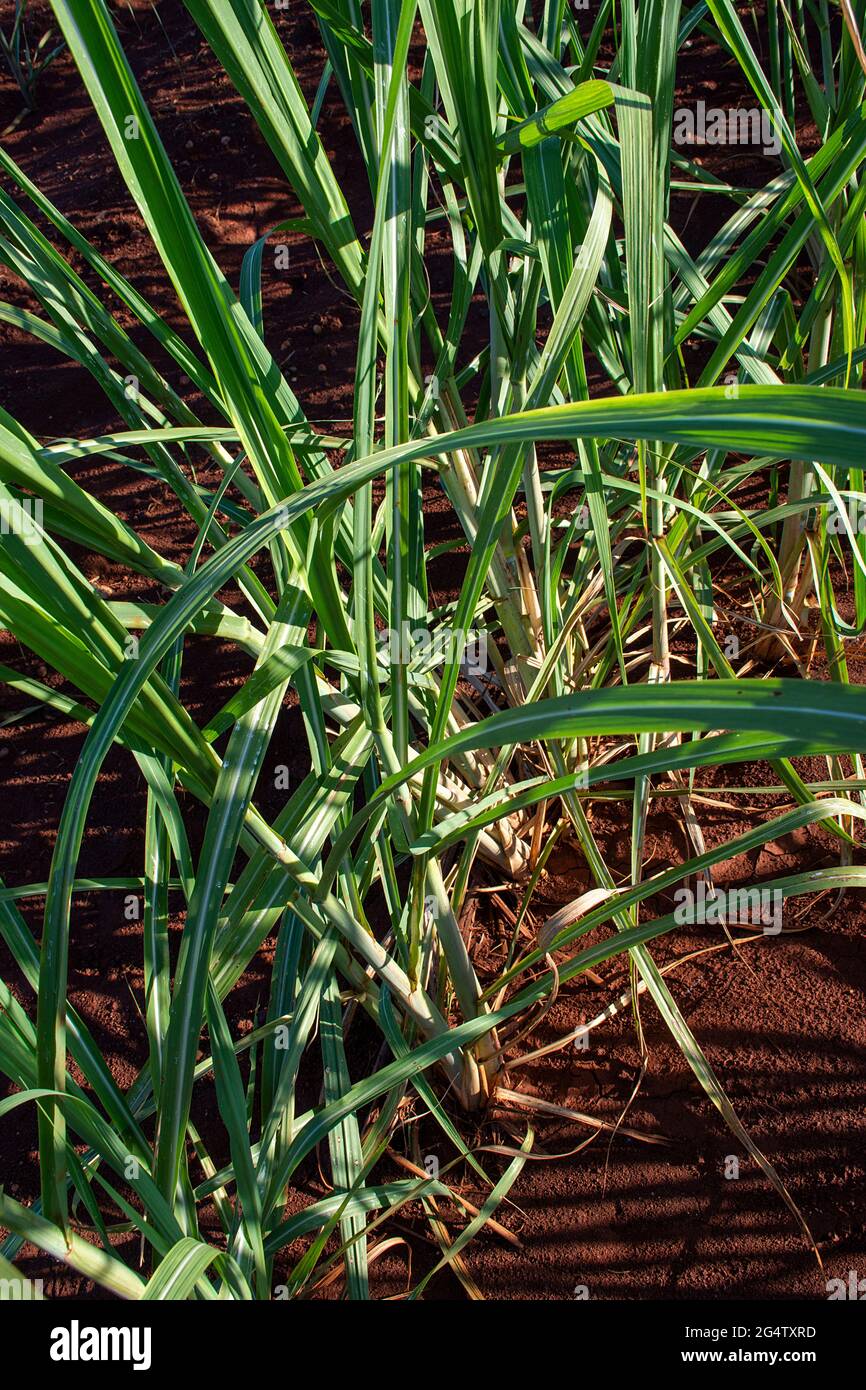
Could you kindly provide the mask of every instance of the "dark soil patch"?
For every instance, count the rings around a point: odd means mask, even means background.
[[[864,917],[861,902],[848,893],[841,903],[811,902],[802,920],[786,916],[785,934],[686,960],[690,954],[721,943],[720,932],[682,930],[653,948],[660,963],[685,962],[668,977],[675,997],[753,1137],[777,1166],[818,1240],[827,1269],[822,1276],[785,1208],[737,1146],[699,1087],[645,995],[640,1006],[650,1055],[645,1078],[623,1124],[667,1144],[603,1134],[576,1154],[592,1131],[561,1117],[532,1116],[540,1160],[528,1163],[499,1218],[521,1237],[519,1252],[488,1233],[473,1244],[468,1265],[486,1296],[510,1298],[643,1298],[822,1297],[826,1278],[866,1267],[864,1107],[866,1096]],[[178,0],[138,1],[114,11],[127,52],[208,244],[236,287],[243,253],[259,235],[300,211],[269,151]],[[5,143],[26,172],[177,328],[183,325],[173,294],[140,218],[113,167],[73,66],[63,55],[41,84],[39,114],[20,123]],[[265,299],[267,339],[312,419],[332,429],[351,420],[356,307],[328,276],[309,240],[289,235],[289,270],[266,269]],[[39,711],[0,729],[4,817],[0,843],[0,869],[10,885],[44,880],[68,783],[83,741],[82,726]],[[92,1029],[122,1086],[142,1065],[140,933],[116,894],[77,900],[69,995]],[[589,1050],[565,1049],[510,1073],[511,1088],[615,1124],[634,1090],[642,1066],[628,1009],[591,1034]],[[38,436],[97,433],[121,427],[90,377],[9,328],[0,328],[4,357],[0,403]],[[81,873],[136,874],[141,864],[144,787],[129,760],[115,751],[105,765],[80,865]],[[172,560],[184,561],[195,533],[161,486],[104,461],[78,467],[77,478]],[[229,645],[198,639],[185,660],[183,698],[198,721],[218,707],[248,667]],[[627,983],[625,967],[618,961],[601,968],[601,980],[568,987],[518,1052],[544,1046],[597,1014]],[[701,819],[708,840],[728,838],[784,803],[764,790],[777,779],[770,769],[748,769],[753,795],[726,794],[745,774],[716,773],[713,796],[725,805],[704,808]],[[28,1201],[37,1193],[34,1116],[19,1108],[0,1123],[0,1179],[11,1194]],[[822,833],[803,834],[725,869],[718,882],[765,878],[830,861],[832,842]],[[369,191],[345,118],[330,99],[321,119],[325,144],[363,233],[370,229]],[[683,71],[683,98],[737,104],[744,93],[738,73],[697,36]],[[397,1294],[407,1285],[406,1254],[411,1250],[415,1274],[436,1259],[421,1215],[409,1211],[395,1224],[408,1246],[372,1266],[375,1294]],[[323,58],[309,10],[274,11],[309,100],[315,95]],[[534,924],[590,886],[580,857],[563,842],[533,903]],[[473,944],[481,971],[500,966],[512,926],[488,895],[478,894]],[[676,800],[656,801],[648,830],[655,869],[689,854]],[[723,201],[679,196],[672,212],[688,246],[703,244],[728,210]],[[268,941],[231,1001],[233,1028],[249,1029],[265,994],[274,943]],[[592,824],[610,861],[627,874],[627,816],[617,803],[598,801]],[[289,767],[294,788],[306,769],[306,747],[296,712],[287,708],[274,751]],[[93,558],[83,568],[118,598],[156,599],[153,587]],[[773,167],[751,153],[714,155],[713,172],[757,188]],[[514,1145],[530,1112],[512,1109],[488,1116],[476,1136],[482,1144]],[[25,1272],[45,1276],[48,1295],[80,1296],[93,1290],[30,1251]],[[431,483],[427,496],[428,539],[436,543],[459,534],[439,489]],[[223,1139],[212,1093],[199,1089],[195,1117],[218,1160]],[[378,1041],[361,1019],[351,1037],[356,1075],[376,1062]],[[460,570],[448,556],[431,566],[431,585],[440,601],[453,596]],[[0,660],[45,680],[50,675],[6,636],[0,643]],[[312,1164],[289,1198],[294,1208],[325,1190]],[[19,111],[16,94],[0,79],[0,129]],[[34,1002],[3,951],[0,968],[29,1006]],[[418,1139],[422,1154],[438,1153],[439,1133],[425,1123]],[[202,811],[186,797],[192,844],[200,842]],[[446,1274],[430,1290],[437,1297],[460,1296],[459,1284]],[[26,303],[12,276],[0,275],[3,298]],[[150,352],[150,339],[134,322],[120,316],[138,344]],[[740,1178],[725,1176],[730,1154],[741,1157]],[[182,386],[173,363],[159,363],[174,385]],[[3,688],[9,713],[26,704]],[[25,911],[38,935],[39,900]],[[503,894],[506,910],[518,907],[516,894]],[[318,1080],[304,1081],[315,1101]],[[135,1264],[134,1241],[122,1253]],[[492,1173],[503,1160],[486,1155]]]

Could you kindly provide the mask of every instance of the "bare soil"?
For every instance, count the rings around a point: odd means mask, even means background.
[[[839,902],[804,899],[786,915],[784,933],[722,950],[719,930],[681,930],[653,947],[659,963],[683,962],[667,977],[680,1007],[754,1139],[775,1163],[819,1242],[823,1275],[789,1214],[711,1106],[645,995],[640,1008],[648,1049],[646,1074],[631,1106],[642,1063],[629,1009],[592,1033],[586,1052],[570,1047],[510,1072],[510,1088],[615,1125],[619,1120],[642,1138],[594,1131],[566,1118],[501,1107],[466,1129],[481,1145],[513,1146],[531,1117],[538,1141],[499,1218],[519,1237],[519,1249],[488,1232],[471,1245],[467,1265],[486,1297],[512,1299],[821,1298],[827,1278],[866,1269],[865,972],[863,902],[849,893]],[[114,10],[127,53],[209,246],[235,286],[245,249],[269,228],[300,211],[275,161],[178,0],[137,1]],[[40,112],[18,124],[4,142],[26,172],[173,324],[183,331],[183,317],[137,211],[116,173],[74,67],[64,54],[40,84]],[[312,419],[331,429],[350,420],[357,309],[328,274],[311,242],[289,235],[290,269],[268,269],[265,289],[266,337]],[[37,709],[0,728],[0,777],[3,789],[0,872],[8,885],[45,880],[67,785],[83,742],[83,727]],[[144,1063],[140,927],[125,920],[120,895],[104,893],[76,900],[69,994],[125,1086]],[[87,373],[11,329],[0,327],[3,356],[0,403],[39,437],[94,434],[121,427]],[[115,751],[105,764],[82,854],[80,873],[135,874],[141,869],[144,787],[129,759]],[[184,561],[194,532],[162,486],[103,460],[76,468],[76,477],[167,556]],[[713,799],[700,813],[708,844],[730,837],[785,804],[765,791],[776,780],[769,766],[715,772]],[[564,990],[519,1051],[541,1047],[598,1014],[628,983],[619,960]],[[502,965],[519,896],[481,872],[465,923],[482,976]],[[246,670],[244,661],[225,644],[197,638],[185,658],[183,697],[197,720],[214,712]],[[832,861],[832,841],[822,832],[805,832],[724,865],[717,883],[754,882]],[[0,1121],[0,1181],[11,1194],[28,1201],[38,1192],[35,1116],[22,1107]],[[373,1293],[393,1297],[437,1257],[423,1217],[410,1209],[394,1225],[407,1244],[372,1265]],[[321,118],[326,148],[363,232],[370,227],[369,191],[345,117],[332,93]],[[682,98],[736,104],[744,93],[736,71],[697,38],[684,71]],[[563,841],[533,903],[529,929],[591,885],[579,851]],[[324,58],[309,10],[274,11],[309,100],[315,94]],[[653,869],[680,862],[690,851],[675,798],[654,802],[648,833]],[[232,1025],[247,1031],[264,1003],[274,942],[268,941],[232,998]],[[620,803],[598,801],[592,823],[609,862],[628,875],[628,819]],[[688,245],[700,245],[727,212],[724,201],[678,198],[672,214]],[[93,556],[75,553],[86,574],[113,597],[156,601],[155,588]],[[279,727],[274,760],[289,764],[293,788],[307,769],[304,733],[290,702]],[[98,1291],[26,1247],[26,1273],[44,1276],[49,1297],[98,1296]],[[768,162],[743,151],[714,153],[713,171],[757,187],[768,177]],[[218,1161],[227,1157],[213,1093],[198,1087],[195,1118]],[[432,484],[427,495],[428,540],[435,543],[458,534],[440,492]],[[355,1075],[376,1062],[379,1042],[361,1018],[350,1035]],[[327,1155],[301,1173],[289,1206],[300,1206],[326,1189]],[[0,662],[53,681],[42,664],[0,633]],[[442,600],[455,592],[454,560],[431,563],[431,586]],[[17,115],[20,103],[8,80],[0,75],[0,130]],[[34,999],[3,948],[0,969],[30,1008]],[[419,1151],[449,1159],[429,1121],[419,1131]],[[433,1297],[462,1297],[455,1276],[445,1273],[430,1288]],[[0,272],[0,294],[13,302],[28,303],[15,277]],[[203,811],[186,797],[192,847],[200,841]],[[120,309],[119,318],[141,346],[152,351],[147,335]],[[275,813],[283,796],[262,787],[260,805]],[[2,686],[4,717],[26,705]],[[38,938],[41,902],[23,906]],[[749,775],[749,796],[724,794]],[[498,1174],[505,1159],[486,1153],[487,1171]],[[304,1083],[315,1101],[320,1083],[313,1069]],[[173,363],[160,363],[174,385],[182,386]],[[818,764],[800,767],[805,776],[827,776]],[[855,651],[851,679],[864,679]],[[647,908],[671,911],[670,898]]]

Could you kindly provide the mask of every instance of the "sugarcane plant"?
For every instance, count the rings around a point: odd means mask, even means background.
[[[707,1095],[812,1240],[783,1180],[740,1123],[649,948],[679,923],[647,902],[695,878],[713,888],[713,866],[803,826],[830,831],[839,863],[762,884],[785,898],[864,887],[866,869],[854,864],[864,815],[866,698],[849,683],[844,650],[866,622],[866,547],[861,527],[866,406],[859,384],[864,355],[863,3],[773,6],[769,63],[730,1],[603,0],[587,37],[565,0],[372,0],[311,0],[325,52],[321,88],[308,105],[268,7],[259,0],[185,0],[186,7],[245,102],[303,210],[271,234],[309,239],[358,309],[352,421],[313,424],[268,343],[266,235],[247,249],[237,293],[208,251],[102,0],[53,0],[53,9],[123,179],[155,244],[191,334],[181,336],[1,149],[0,259],[30,290],[32,308],[0,304],[0,316],[94,376],[119,425],[101,437],[40,439],[0,411],[0,623],[63,681],[0,669],[10,688],[89,729],[66,796],[47,882],[2,889],[0,932],[37,1001],[35,1015],[0,981],[0,1067],[15,1089],[0,1108],[37,1107],[42,1197],[29,1208],[0,1194],[4,1269],[27,1240],[128,1299],[302,1296],[341,1269],[348,1297],[369,1297],[369,1265],[393,1210],[420,1201],[446,1263],[478,1294],[462,1253],[511,1188],[532,1145],[531,1128],[497,1177],[460,1122],[504,1094],[523,1039],[556,991],[605,959],[627,958],[637,1034],[641,993],[648,993]],[[141,890],[146,1066],[123,1088],[67,994],[82,893]],[[712,176],[671,139],[680,54],[699,37],[740,68],[779,143],[776,173],[758,192]],[[500,974],[479,975],[460,920],[483,863],[530,901],[555,837],[577,845],[595,887],[530,938],[518,933]],[[117,745],[146,782],[144,865],[137,880],[78,876],[82,835],[100,807],[100,768]],[[75,481],[83,460],[142,470],[186,510],[195,539],[181,568]],[[770,759],[780,813],[709,849],[700,831],[700,770]],[[201,728],[181,700],[181,668],[205,634],[237,647],[248,675]],[[410,1095],[448,1137],[456,1168],[381,1179],[381,1164]],[[317,133],[324,105],[344,103],[373,198],[373,229],[363,237]],[[459,525],[460,596],[437,606],[427,584],[424,491],[432,476]],[[310,770],[273,820],[259,809],[282,709],[291,698],[301,709]],[[677,795],[693,854],[647,877],[645,829],[653,796]],[[164,599],[151,605],[110,599],[81,572],[70,543],[158,583]],[[593,832],[592,799],[605,793],[630,807],[630,875],[618,883]],[[265,942],[275,943],[266,1015],[244,1035],[230,1027],[232,994]],[[672,226],[671,196],[725,196],[729,217],[694,256]],[[288,1216],[285,1193],[324,1140],[334,1191]],[[231,1161],[216,1163],[191,1116],[195,1090],[212,1078]],[[381,1032],[384,1050],[371,1074],[351,1077],[345,1035],[361,1009]],[[717,590],[722,572],[755,633],[741,653],[726,643]],[[430,237],[450,242],[449,303],[441,314],[431,293]],[[321,1100],[299,1114],[298,1076],[320,1051]],[[803,92],[822,141],[806,159],[795,138]],[[133,1269],[111,1243],[114,1230],[139,1231],[146,1255]],[[152,361],[109,305],[119,301],[155,342]],[[184,809],[190,796],[207,808],[204,836],[191,844]],[[465,1164],[488,1192],[470,1209],[457,1186]],[[438,1213],[453,1193],[467,1219],[453,1236]],[[44,895],[40,940],[18,903]],[[805,781],[799,758],[826,759],[825,781]],[[177,963],[170,958],[169,917],[183,922]],[[181,380],[205,400],[207,424],[185,399]],[[203,1206],[217,1210],[219,1240],[201,1229]],[[809,678],[817,647],[831,679]]]
[[[6,68],[15,83],[24,105],[22,114],[35,111],[37,107],[37,88],[41,76],[62,51],[64,46],[62,42],[57,42],[57,34],[49,27],[41,31],[37,37],[32,31],[32,16],[28,16],[29,0],[14,0],[14,9],[9,24],[0,25],[0,51]],[[13,128],[20,119],[20,114],[7,129]]]

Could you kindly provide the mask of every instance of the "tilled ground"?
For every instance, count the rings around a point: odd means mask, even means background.
[[[622,1123],[642,1138],[600,1133],[564,1117],[511,1108],[488,1115],[475,1136],[479,1144],[514,1145],[530,1117],[537,1134],[535,1149],[499,1218],[520,1238],[520,1249],[486,1233],[472,1245],[467,1264],[486,1297],[510,1298],[823,1297],[826,1278],[866,1269],[864,909],[849,893],[841,902],[803,900],[786,911],[783,934],[713,951],[724,939],[719,930],[680,931],[653,948],[661,964],[704,951],[668,975],[673,993],[753,1138],[773,1160],[813,1232],[827,1268],[823,1275],[789,1214],[704,1096],[645,995],[640,1008],[649,1050],[645,1077]],[[178,0],[138,1],[115,11],[127,52],[208,243],[235,285],[243,251],[270,227],[300,212],[280,171]],[[19,123],[4,142],[26,172],[176,327],[182,323],[169,283],[110,158],[72,65],[64,55],[40,85],[40,113]],[[325,274],[311,243],[289,236],[289,270],[269,269],[265,289],[267,340],[313,420],[337,429],[350,418],[357,309]],[[9,885],[45,879],[67,785],[84,737],[81,726],[38,711],[0,729],[3,823],[0,829],[0,873]],[[140,927],[125,920],[120,895],[106,894],[77,902],[70,966],[70,997],[87,1021],[123,1085],[142,1065]],[[588,1049],[567,1048],[510,1072],[509,1088],[616,1125],[637,1085],[642,1065],[628,1008],[591,1034]],[[87,374],[2,326],[1,404],[41,438],[96,433],[121,427]],[[115,751],[105,765],[83,851],[80,871],[120,875],[140,872],[143,787],[130,761]],[[166,555],[184,560],[194,533],[160,485],[100,461],[78,468],[76,476]],[[622,962],[611,962],[599,977],[567,987],[519,1052],[542,1046],[598,1014],[628,982]],[[227,645],[198,639],[185,657],[183,697],[198,720],[217,709],[247,666]],[[804,832],[722,867],[718,883],[751,883],[831,862],[832,841],[820,832]],[[784,804],[766,793],[773,770],[757,767],[749,797],[724,794],[743,771],[713,777],[715,806],[704,806],[700,819],[709,844],[730,837]],[[21,1108],[0,1121],[0,1180],[11,1194],[29,1201],[37,1190],[34,1116]],[[437,1257],[421,1214],[409,1210],[395,1224],[407,1244],[372,1265],[373,1293],[394,1296],[406,1286],[409,1254],[415,1276]],[[501,966],[518,898],[507,890],[499,900],[481,891],[474,903],[473,947],[482,975]],[[344,119],[330,100],[323,114],[324,141],[364,233],[369,229],[369,192]],[[274,12],[310,99],[318,83],[323,55],[307,8]],[[742,91],[735,72],[702,53],[697,40],[684,75],[683,98],[738,102]],[[537,922],[589,886],[579,854],[563,843],[533,905]],[[675,801],[655,802],[647,833],[655,870],[690,853]],[[273,943],[267,943],[231,1000],[233,1026],[248,1030],[265,998]],[[621,806],[598,802],[593,825],[610,862],[627,874],[627,820]],[[724,205],[678,199],[672,213],[688,245],[700,245],[724,214]],[[97,558],[75,554],[85,573],[115,598],[156,599],[156,592]],[[306,769],[305,742],[296,712],[286,708],[273,752],[297,784]],[[769,167],[752,153],[715,152],[713,171],[759,187]],[[45,1277],[48,1295],[79,1296],[87,1287],[30,1251],[27,1272]],[[213,1094],[199,1087],[195,1117],[217,1160],[225,1159]],[[431,483],[426,500],[429,538],[436,543],[457,534],[440,491]],[[354,1074],[376,1063],[379,1042],[361,1020],[351,1036]],[[7,637],[0,641],[0,660],[46,679],[45,668]],[[325,1190],[316,1164],[308,1166],[289,1200],[296,1207]],[[454,561],[432,564],[431,583],[440,600],[454,594]],[[18,99],[0,77],[0,130],[18,114]],[[427,1122],[410,1153],[440,1153],[438,1132]],[[431,1296],[460,1296],[457,1281],[448,1273],[433,1282]],[[431,241],[435,301],[437,256],[447,292],[447,248]],[[201,834],[202,810],[186,797],[192,845]],[[0,273],[2,297],[23,303],[21,286]],[[4,950],[0,967],[32,1005]],[[137,341],[150,352],[148,335],[121,314]],[[262,810],[276,812],[283,794],[261,797]],[[503,1159],[487,1154],[488,1171],[498,1172]],[[817,765],[800,770],[817,779],[827,772]],[[38,904],[26,910],[38,933]],[[24,705],[3,690],[10,711]],[[304,1081],[314,1102],[319,1079]]]

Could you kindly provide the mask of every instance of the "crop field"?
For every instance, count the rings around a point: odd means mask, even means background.
[[[4,0],[0,17],[0,1281],[3,1298],[208,1301],[829,1299],[866,1297],[866,768],[866,0],[127,0]]]

